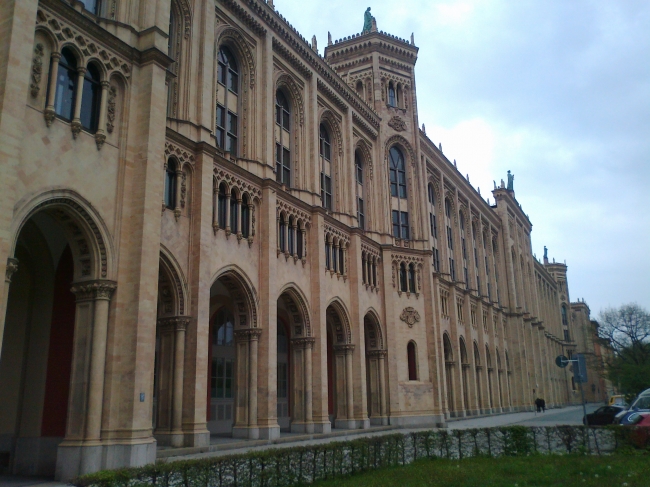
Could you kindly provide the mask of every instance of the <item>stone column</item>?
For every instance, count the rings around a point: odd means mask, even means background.
[[[232,192],[228,191],[225,196],[226,196],[225,205],[226,205],[225,226],[225,231],[227,237],[231,234],[230,221],[230,205],[231,193]]]
[[[56,83],[58,75],[59,61],[61,57],[61,52],[53,52],[51,56],[51,68],[49,78],[47,97],[46,107],[44,111],[44,116],[47,127],[51,126],[56,114],[54,105],[56,96]]]
[[[212,217],[212,226],[215,236],[218,229],[219,229],[218,220],[218,190],[219,192],[218,186],[215,185],[213,188],[213,197],[212,206],[213,210]]]
[[[71,130],[74,138],[76,138],[80,132],[82,128],[80,118],[83,90],[84,77],[86,72],[86,67],[79,67],[77,71],[78,73],[75,96],[75,101],[73,111],[73,118],[71,124]]]
[[[5,276],[5,284],[4,291],[0,305],[0,360],[1,358],[4,328],[8,298],[12,275],[18,270],[18,259],[9,257],[7,261]]]
[[[304,415],[307,431],[313,433],[314,429],[313,424],[313,394],[312,387],[313,389],[312,380],[312,350],[315,340],[316,339],[309,337],[311,338],[305,339],[305,387],[304,391],[305,397],[305,413]]]
[[[248,419],[249,428],[257,428],[258,407],[257,402],[258,375],[257,371],[258,363],[258,341],[262,331],[261,329],[249,329],[249,372],[248,383],[249,393],[248,398],[249,402],[248,407],[249,412]],[[259,433],[257,431],[255,438],[259,437]]]
[[[380,402],[380,407],[381,425],[388,425],[387,397],[386,394],[387,389],[385,381],[386,380],[385,367],[385,362],[387,355],[387,350],[379,350],[373,353],[376,354],[378,361],[379,388]]]
[[[86,415],[86,440],[101,440],[101,434],[104,388],[108,319],[110,299],[116,288],[116,283],[112,281],[101,280],[75,284],[71,289],[74,294],[92,294],[94,302],[90,364],[87,410]]]
[[[108,94],[108,90],[110,85],[108,81],[105,80],[101,82],[101,88],[100,111],[99,115],[98,128],[95,134],[95,138],[98,150],[102,147],[106,139],[105,129],[106,123],[107,110]]]
[[[352,362],[352,356],[354,349],[354,345],[346,345],[345,354],[346,380],[346,403],[347,409],[346,414],[348,421],[352,421],[354,416],[353,407],[353,385]]]
[[[172,409],[172,439],[171,437],[172,446],[178,447],[183,446],[184,442],[182,426],[184,371],[185,353],[185,333],[189,322],[189,318],[179,317],[174,320],[175,330],[174,357],[174,371]]]

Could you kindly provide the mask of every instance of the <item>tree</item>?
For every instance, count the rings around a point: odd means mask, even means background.
[[[629,395],[635,395],[650,387],[650,313],[635,303],[630,303],[617,308],[608,308],[600,313],[598,333],[600,337],[613,352],[611,359],[606,362],[606,369],[608,378],[622,389],[621,391]]]

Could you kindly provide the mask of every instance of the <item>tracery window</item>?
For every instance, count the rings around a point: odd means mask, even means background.
[[[279,223],[279,248],[282,253],[287,252],[286,243],[286,223],[284,213],[281,213]]]
[[[388,85],[388,105],[392,107],[396,107],[397,103],[396,92],[392,81],[390,81]]]
[[[332,210],[332,182],[331,141],[329,133],[324,124],[320,124],[319,139],[320,139],[319,150],[321,162],[321,195],[322,205],[324,209]]]
[[[226,227],[227,203],[227,197],[226,193],[227,189],[225,183],[221,183],[219,187],[218,202],[218,224],[220,228],[225,229]]]
[[[437,220],[435,204],[435,197],[433,185],[429,182],[428,187],[428,203],[430,230],[432,245],[432,262],[436,272],[440,272],[440,264],[439,249],[437,239]]]
[[[236,233],[238,232],[238,209],[239,207],[237,199],[237,193],[234,189],[231,190],[230,203],[230,228],[231,232]]]
[[[407,273],[406,267],[405,263],[402,262],[399,267],[400,290],[403,292],[408,292]]]
[[[289,102],[281,90],[276,91],[276,121],[275,130],[276,152],[276,179],[279,183],[284,184],[289,187],[291,186],[291,160],[290,141],[291,111]]]
[[[244,194],[242,198],[241,215],[241,233],[244,238],[249,238],[250,216],[249,199],[248,195]]]
[[[56,115],[70,122],[73,117],[74,104],[78,78],[77,67],[77,60],[72,50],[68,48],[62,48],[57,74],[55,100],[54,106]]]
[[[408,280],[409,292],[414,293],[416,292],[416,285],[415,268],[413,263],[411,263],[408,267]]]
[[[81,0],[81,1],[84,6],[85,10],[86,10],[96,15],[99,15],[101,10],[101,1],[99,0]]]
[[[237,156],[238,132],[239,95],[239,72],[236,60],[229,49],[223,45],[218,52],[218,61],[217,82],[224,88],[218,90],[217,95],[216,122],[216,141],[218,146],[233,156]]]
[[[403,199],[407,199],[406,176],[404,158],[401,151],[397,147],[393,146],[389,151],[390,161],[390,173],[391,195]]]
[[[465,220],[464,216],[461,211],[459,215],[460,226],[461,248],[462,252],[463,274],[465,285],[469,290],[469,278],[467,260],[467,254],[465,232]]]

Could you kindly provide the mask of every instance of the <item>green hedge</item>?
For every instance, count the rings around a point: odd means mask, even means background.
[[[136,468],[100,472],[75,479],[70,483],[80,487],[136,487],[140,486],[183,487],[205,486],[264,487],[280,487],[309,484],[315,481],[390,466],[407,464],[421,458],[459,459],[476,456],[524,456],[536,454],[556,454],[577,453],[606,454],[621,450],[648,449],[647,430],[612,427],[597,428],[580,426],[532,427],[512,426],[514,427],[455,430],[433,430],[404,434],[398,433],[360,438],[352,441],[257,451],[237,455],[209,457],[195,460],[163,462]]]

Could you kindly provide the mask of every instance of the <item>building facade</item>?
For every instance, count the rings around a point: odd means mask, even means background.
[[[536,260],[531,249],[531,222],[515,198],[511,180],[494,188],[490,205],[419,128],[414,68],[419,50],[412,42],[372,29],[327,45],[322,56],[269,3],[261,0],[83,0],[9,0],[0,4],[0,269],[6,276],[0,288],[0,468],[16,473],[50,475],[63,479],[97,470],[153,462],[158,446],[208,446],[211,435],[274,439],[285,431],[326,433],[334,429],[443,424],[448,418],[530,409],[537,396],[553,407],[574,401],[569,374],[554,365],[555,356],[577,348],[572,339],[573,321],[589,319],[586,304],[569,302],[565,265]]]

